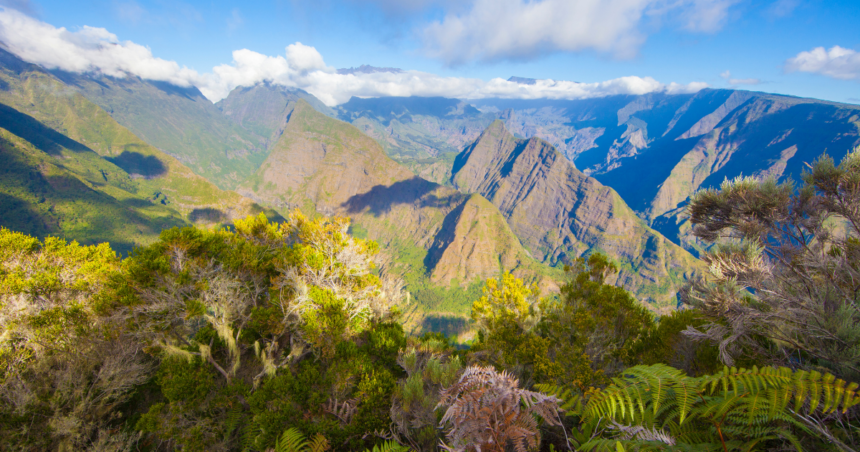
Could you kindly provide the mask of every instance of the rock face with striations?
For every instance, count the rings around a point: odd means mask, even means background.
[[[496,121],[487,128],[478,140],[459,155],[454,164],[452,182],[463,192],[481,194],[498,208],[522,243],[538,260],[554,265],[593,251],[602,251],[620,263],[620,270],[617,282],[647,301],[666,306],[674,302],[675,291],[684,276],[698,265],[694,257],[648,227],[624,202],[616,192],[582,173],[550,144],[538,138],[518,139],[508,132],[501,121]]]
[[[497,275],[501,269],[517,273],[524,277],[536,278],[544,269],[530,258],[495,207],[479,196],[464,195],[452,189],[422,179],[388,157],[375,140],[363,134],[353,126],[320,113],[304,100],[299,100],[288,118],[283,134],[260,169],[240,188],[239,192],[282,211],[298,208],[304,211],[349,216],[368,236],[381,244],[390,258],[384,264],[386,270],[402,274],[416,269],[404,268],[398,256],[415,247],[425,253],[422,270],[435,283],[446,285],[455,280],[464,283]]]

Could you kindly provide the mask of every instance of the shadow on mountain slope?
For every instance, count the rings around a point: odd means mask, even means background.
[[[445,216],[439,232],[436,236],[424,260],[425,268],[432,271],[441,258],[444,252],[448,247],[456,238],[456,227],[460,217],[467,203],[463,203]]]
[[[388,186],[376,185],[366,192],[352,196],[342,205],[351,214],[370,212],[376,216],[388,213],[395,204],[417,204],[418,208],[429,207],[441,207],[447,205],[452,201],[450,196],[438,197],[431,193],[442,186],[431,182],[427,181],[416,176],[406,180],[396,182]]]
[[[0,104],[0,126],[31,143],[39,149],[51,155],[60,155],[63,148],[78,152],[94,152],[86,146],[44,125],[34,118],[4,104]]]
[[[154,156],[141,154],[141,153],[130,151],[123,151],[119,156],[106,158],[110,161],[125,171],[129,174],[135,174],[143,176],[147,178],[152,178],[164,175],[167,171],[167,167],[159,159]]]
[[[51,225],[26,201],[5,193],[0,192],[0,226],[4,227],[11,230],[28,234],[39,238],[43,238],[56,230],[56,226]]]
[[[211,208],[199,208],[191,211],[188,216],[189,220],[193,223],[203,222],[206,223],[221,223],[227,221],[227,215],[219,209]]]

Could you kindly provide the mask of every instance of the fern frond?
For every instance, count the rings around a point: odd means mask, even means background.
[[[857,384],[850,384],[831,375],[815,372],[793,371],[787,368],[763,367],[742,368],[728,367],[713,375],[692,378],[668,366],[659,364],[651,366],[638,366],[625,370],[622,378],[613,378],[613,384],[592,394],[582,412],[582,424],[597,425],[601,420],[636,426],[651,432],[666,431],[681,444],[717,443],[716,432],[717,427],[738,450],[753,449],[768,441],[777,440],[788,442],[798,449],[800,443],[792,432],[804,431],[811,434],[809,426],[801,420],[804,413],[831,415],[837,410],[844,412],[860,402]],[[614,443],[602,443],[598,446],[589,441],[589,450],[611,450]],[[623,443],[635,450],[649,450],[657,445]],[[649,438],[618,435],[615,439],[634,441],[644,440]],[[795,412],[787,409],[794,400]]]
[[[365,452],[410,452],[410,448],[402,445],[392,440],[388,440],[390,441],[386,441],[380,445],[376,445],[371,449],[366,449]]]
[[[308,443],[306,437],[298,429],[290,427],[282,433],[281,437],[276,440],[274,451],[277,452],[305,452],[308,447]]]
[[[613,379],[614,384],[591,396],[585,409],[584,415],[590,419],[605,417],[624,419],[629,411],[630,419],[634,419],[633,413],[638,406],[640,415],[644,413],[645,408],[648,404],[655,415],[666,402],[674,404],[681,402],[681,418],[685,417],[693,401],[693,397],[699,388],[689,382],[689,378],[680,371],[664,364],[658,364],[649,366],[635,366],[626,370],[624,378],[617,378]],[[680,399],[673,395],[679,391],[682,395]]]
[[[562,386],[553,384],[536,384],[534,387],[540,392],[555,397],[561,401],[559,405],[559,410],[564,411],[566,416],[576,416],[581,415],[583,408],[582,399],[581,395],[574,393],[572,389],[566,386]]]
[[[329,441],[321,433],[317,433],[312,439],[308,445],[308,452],[325,452],[331,448]]]

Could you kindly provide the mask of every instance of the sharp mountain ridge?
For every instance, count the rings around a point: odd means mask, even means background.
[[[463,192],[479,193],[497,207],[526,248],[540,261],[555,266],[596,251],[604,252],[620,264],[616,282],[654,304],[669,305],[673,291],[697,265],[694,257],[646,225],[615,191],[579,171],[549,143],[539,138],[518,139],[508,131],[500,119],[490,125],[474,143],[457,156],[453,168],[452,184]]]
[[[0,50],[0,149],[5,163],[0,181],[0,225],[41,237],[48,235],[58,235],[90,244],[109,240],[118,251],[128,252],[135,246],[154,240],[162,229],[194,223],[213,224],[224,223],[265,209],[234,192],[223,191],[170,156],[145,142],[112,119],[108,113],[82,96],[78,90],[39,67],[22,61],[10,53]]]

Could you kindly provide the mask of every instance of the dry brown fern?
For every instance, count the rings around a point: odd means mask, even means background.
[[[324,411],[333,415],[339,419],[343,424],[348,424],[357,410],[357,399],[350,399],[340,402],[335,398],[330,398],[323,406]]]
[[[510,447],[519,452],[536,449],[541,441],[536,417],[541,418],[550,425],[560,425],[558,414],[560,400],[555,397],[519,388],[518,381],[506,372],[499,373],[490,367],[471,366],[467,369],[456,383],[442,391],[439,407],[449,406],[441,421],[442,426],[449,426],[447,433],[448,444],[442,444],[443,449],[450,451],[502,452]]]

